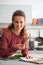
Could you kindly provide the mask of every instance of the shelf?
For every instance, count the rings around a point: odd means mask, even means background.
[[[29,30],[33,29],[38,30],[43,29],[43,25],[37,25],[27,24],[27,29],[31,29]]]
[[[12,23],[0,23],[0,29],[3,28],[7,28],[9,24],[10,25]]]

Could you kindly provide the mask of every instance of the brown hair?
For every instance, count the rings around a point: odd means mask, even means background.
[[[25,15],[24,11],[18,10],[17,10],[13,13],[12,17],[12,21],[11,25],[8,26],[8,29],[12,30],[14,27],[13,23],[14,21],[14,17],[17,16],[23,16],[25,20]],[[24,26],[24,27],[21,31],[20,35],[24,35],[26,31],[26,27],[25,29],[26,26]]]

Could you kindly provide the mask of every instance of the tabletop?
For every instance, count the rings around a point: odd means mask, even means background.
[[[0,57],[0,65],[43,65],[43,64],[39,64],[33,63],[28,62],[20,61],[20,59],[13,60],[9,59],[1,59]],[[43,57],[43,51],[30,51],[30,52],[34,57],[38,56],[36,57]]]
[[[7,59],[1,59],[0,61],[0,65],[43,65],[43,64],[39,64],[33,63],[22,61],[20,61],[20,59],[13,60]]]

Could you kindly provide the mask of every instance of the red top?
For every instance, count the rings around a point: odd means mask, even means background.
[[[23,44],[25,39],[26,39],[27,35],[26,33],[24,36],[19,36],[15,34],[10,30],[7,29],[6,32],[5,31],[2,35],[0,46],[0,56],[2,57],[6,57],[10,56],[16,52],[18,50],[14,48],[14,45],[22,43],[20,44]],[[28,43],[25,42],[25,49],[23,50],[22,51],[23,56],[26,56],[28,52]]]

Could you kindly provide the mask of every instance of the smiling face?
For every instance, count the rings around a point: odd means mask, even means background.
[[[16,31],[20,31],[24,28],[25,20],[23,16],[15,16],[14,19],[13,23],[14,27],[14,28]]]

